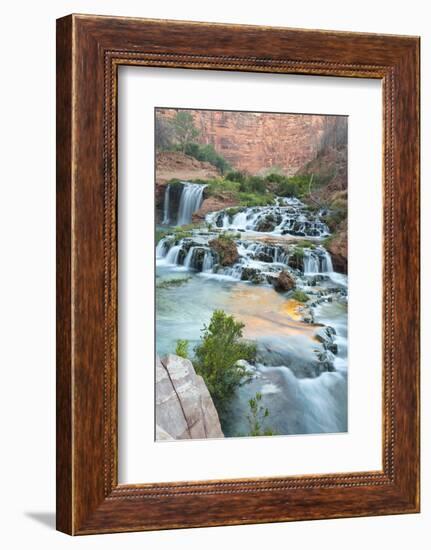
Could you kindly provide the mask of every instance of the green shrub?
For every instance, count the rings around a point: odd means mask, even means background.
[[[251,193],[239,192],[237,197],[241,205],[247,207],[251,207],[266,206],[274,203],[274,195],[270,193],[265,193],[267,194],[262,195],[255,193]]]
[[[181,185],[182,187],[183,183],[180,179],[176,178],[171,178],[167,183],[167,185],[174,186]]]
[[[172,120],[172,125],[174,129],[175,136],[178,143],[178,147],[182,152],[186,153],[187,148],[199,135],[199,130],[194,126],[193,115],[188,111],[178,111],[175,116]]]
[[[177,339],[175,354],[185,359],[189,358],[188,357],[188,348],[189,344],[187,340],[179,339],[178,341]]]
[[[275,183],[279,183],[280,184],[285,182],[289,179],[281,173],[273,172],[266,175],[265,179],[269,182]]]
[[[227,401],[232,398],[238,386],[249,376],[245,368],[236,365],[237,361],[241,359],[249,361],[254,361],[256,354],[256,345],[242,340],[242,332],[245,325],[235,320],[233,316],[227,315],[223,310],[215,310],[208,326],[204,326],[200,344],[195,348],[195,371],[202,376],[213,399],[216,407],[220,412],[225,406]]]
[[[205,183],[207,186],[204,193],[208,196],[214,196],[218,195],[227,191],[232,193],[236,196],[237,192],[238,194],[240,183],[223,178],[218,178],[216,179],[208,180],[204,182],[200,181],[194,180],[195,183]]]
[[[309,301],[309,296],[304,292],[300,290],[295,290],[292,295],[292,299],[304,303],[308,301]]]
[[[250,412],[247,417],[248,423],[249,421],[250,430],[248,434],[250,436],[265,436],[276,435],[276,433],[270,428],[263,429],[263,423],[265,419],[269,417],[269,410],[261,404],[262,398],[262,393],[257,392],[254,398],[249,399],[248,403],[249,405]]]
[[[277,193],[278,195],[286,197],[303,197],[308,191],[311,175],[296,175],[291,177],[284,177],[278,182]]]
[[[228,161],[221,155],[217,153],[212,144],[207,144],[203,145],[196,143],[187,143],[184,148],[180,148],[186,154],[195,158],[200,161],[208,162],[220,170],[222,174],[228,171],[231,167]]]
[[[327,215],[323,217],[323,220],[328,226],[331,231],[335,231],[340,223],[347,218],[347,205],[344,205],[343,207],[335,209],[329,211]]]
[[[247,176],[244,172],[240,171],[230,171],[226,174],[226,178],[230,180],[230,181],[234,181],[240,183],[244,182],[246,180]]]
[[[304,248],[300,246],[295,246],[291,254],[292,259],[293,258],[302,260],[304,257]]]
[[[267,192],[267,189],[265,179],[259,176],[248,176],[247,178],[240,182],[240,191],[247,193],[254,193],[263,194]]]

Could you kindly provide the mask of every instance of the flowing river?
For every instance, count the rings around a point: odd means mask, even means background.
[[[191,351],[199,341],[203,325],[208,324],[214,309],[222,309],[244,323],[244,337],[256,342],[258,351],[256,364],[248,366],[253,375],[250,381],[240,387],[222,419],[222,427],[226,437],[248,434],[248,400],[260,391],[263,404],[270,411],[264,425],[279,434],[344,433],[347,429],[347,276],[333,271],[331,257],[322,244],[330,232],[323,220],[324,211],[314,211],[298,200],[279,198],[273,206],[232,209],[209,213],[206,219],[207,228],[194,230],[190,236],[179,238],[169,234],[159,241],[156,248],[156,347],[159,354],[174,353],[178,338],[188,340]],[[179,225],[190,223],[192,215],[202,204],[204,186],[185,182],[175,219],[169,209],[169,185],[165,193],[164,230],[168,224]],[[219,266],[217,255],[207,244],[223,232],[232,233],[240,256],[233,266]],[[272,283],[279,273],[287,269],[294,275],[297,289],[306,294],[309,300],[305,303],[292,299],[292,292],[279,293],[274,290]],[[176,285],[162,284],[173,279],[185,279]]]

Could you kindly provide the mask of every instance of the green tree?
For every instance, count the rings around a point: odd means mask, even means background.
[[[270,428],[263,429],[263,421],[269,417],[269,412],[268,408],[264,407],[261,402],[262,400],[262,393],[257,392],[254,398],[249,399],[248,403],[249,403],[250,414],[246,417],[249,423],[250,429],[249,436],[266,436],[275,435],[275,432]]]
[[[168,150],[172,148],[175,135],[175,130],[171,121],[164,117],[159,114],[156,114],[155,123],[155,145],[157,151],[164,151]]]
[[[189,358],[188,357],[188,346],[189,344],[187,340],[179,339],[176,344],[176,349],[175,354],[185,359]]]
[[[195,349],[195,364],[196,372],[202,376],[218,410],[222,410],[227,402],[234,394],[237,387],[250,377],[245,366],[238,366],[237,362],[241,359],[248,361],[254,361],[256,354],[256,345],[242,340],[242,332],[245,325],[235,320],[233,316],[229,316],[223,310],[215,310],[208,326],[204,327],[200,343]]]
[[[190,112],[186,111],[178,111],[173,120],[173,126],[175,131],[175,135],[183,153],[185,153],[188,144],[194,141],[198,137],[199,133],[196,127],[194,126],[193,117]]]

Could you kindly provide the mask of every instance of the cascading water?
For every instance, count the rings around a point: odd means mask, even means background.
[[[187,182],[183,182],[183,187],[180,199],[177,222],[177,225],[186,225],[191,223],[193,213],[199,209],[203,201],[203,191],[206,185],[191,183]]]
[[[333,272],[331,257],[322,244],[329,231],[324,221],[326,212],[311,210],[298,200],[280,198],[273,206],[243,208],[239,211],[226,210],[209,214],[206,218],[213,228],[199,228],[186,232],[186,237],[175,231],[158,242],[156,249],[157,278],[175,281],[157,289],[157,345],[159,354],[173,353],[178,338],[187,339],[193,346],[201,337],[201,331],[215,309],[221,309],[232,315],[240,315],[247,326],[245,336],[255,340],[258,348],[258,364],[252,368],[253,378],[238,389],[223,425],[225,436],[236,436],[248,432],[247,413],[250,399],[260,391],[264,405],[271,411],[266,425],[279,434],[344,432],[347,428],[347,280],[345,275]],[[163,219],[181,225],[190,222],[194,211],[201,206],[204,185],[185,183],[165,198]],[[298,322],[290,315],[293,292],[274,292],[273,283],[282,271],[287,271],[295,278],[296,290],[306,294],[307,302],[299,305],[309,317]],[[238,257],[233,265],[221,265],[221,258],[210,242],[226,232],[235,244]],[[321,340],[322,327],[333,328],[334,340]],[[178,217],[171,207],[179,201]],[[187,276],[181,275],[187,269]]]
[[[328,253],[324,248],[320,247],[316,249],[304,249],[304,256],[303,261],[305,274],[326,273],[332,273],[333,271],[332,261],[329,253]]]
[[[170,206],[170,185],[167,185],[166,188],[164,198],[164,200],[163,222],[161,222],[165,225],[168,225],[170,222],[169,212]]]
[[[171,237],[165,237],[160,240],[156,248],[156,258],[166,264],[180,265],[189,270],[225,275],[238,280],[245,280],[243,276],[243,270],[247,269],[259,272],[264,276],[261,282],[265,281],[265,276],[280,272],[290,266],[290,258],[295,252],[296,246],[294,242],[290,245],[290,249],[277,244],[263,243],[245,239],[238,239],[236,243],[239,258],[233,266],[221,267],[218,263],[216,254],[209,248],[208,243],[215,235],[209,234],[205,236],[201,236],[195,238],[187,237],[175,242]],[[304,275],[308,276],[318,274],[333,274],[332,260],[329,254],[322,246],[311,248],[302,248],[303,254],[302,262]]]
[[[177,265],[179,262],[179,256],[181,252],[182,248],[181,245],[175,245],[171,247],[167,253],[166,258],[166,263],[168,264]]]
[[[329,229],[323,219],[324,211],[310,211],[306,205],[297,199],[277,198],[276,205],[260,207],[245,208],[234,214],[224,211],[208,214],[206,218],[207,222],[217,227],[231,230],[270,233],[274,235],[289,235],[307,237],[324,237],[330,234]]]

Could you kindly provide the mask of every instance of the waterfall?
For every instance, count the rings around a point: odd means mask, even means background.
[[[175,245],[169,249],[169,251],[166,256],[166,263],[175,265],[179,263],[178,261],[179,259],[179,255],[181,251],[182,250],[181,245]]]
[[[170,239],[166,237],[163,237],[158,243],[156,249],[156,258],[161,258],[165,257],[169,249],[169,245]]]
[[[316,212],[310,211],[306,205],[297,199],[286,199],[276,198],[276,205],[244,208],[233,216],[224,210],[208,214],[206,218],[208,222],[220,228],[242,231],[249,231],[279,235],[289,235],[307,237],[324,237],[330,234],[329,228],[323,220],[325,212],[323,210]]]
[[[205,253],[202,269],[203,272],[211,272],[213,268],[214,264],[214,258],[212,253],[210,250],[206,250]]]
[[[331,257],[327,250],[322,247],[313,250],[309,249],[304,249],[304,253],[303,264],[305,274],[324,273],[332,273],[333,269]]]
[[[189,270],[194,270],[202,272],[211,272],[215,262],[214,256],[212,251],[208,247],[202,246],[191,246],[185,258],[184,263],[184,267]]]
[[[305,274],[316,273],[320,273],[320,264],[318,255],[311,250],[305,248],[304,252],[303,265]]]
[[[333,272],[333,268],[332,261],[330,254],[325,250],[324,249],[324,253],[322,256],[322,272],[332,273]]]
[[[170,202],[170,185],[167,185],[165,190],[164,201],[163,220],[162,224],[168,225],[170,222],[169,214]]]
[[[203,200],[203,191],[206,185],[184,182],[179,205],[177,225],[186,225],[191,223],[193,213],[199,209]]]
[[[191,247],[188,252],[186,257],[185,258],[184,263],[184,267],[187,269],[191,269],[189,268],[193,267],[193,257],[195,253],[196,247]]]

